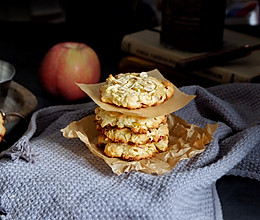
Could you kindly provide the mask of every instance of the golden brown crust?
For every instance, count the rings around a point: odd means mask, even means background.
[[[99,126],[97,126],[97,130],[98,130],[107,137],[114,142],[118,142],[125,143],[140,145],[145,144],[151,142],[156,142],[165,137],[169,135],[168,125],[166,124],[162,124],[158,127],[159,128],[149,129],[147,133],[143,134],[139,134],[135,133],[128,128],[120,128],[122,129],[114,128],[109,129],[107,128],[102,128]]]
[[[167,116],[165,115],[152,118],[142,117],[133,116],[127,115],[117,112],[106,111],[99,107],[98,106],[95,110],[95,122],[103,128],[117,127],[115,128],[128,128],[132,130],[133,132],[138,133],[147,133],[149,129],[151,129],[158,128],[161,124],[165,124],[167,119]]]
[[[158,152],[154,144],[150,143],[145,145],[130,145],[126,143],[115,143],[110,140],[103,135],[100,135],[98,139],[98,145],[104,145],[104,153],[109,157],[114,157],[121,158],[125,160],[137,160],[149,158],[153,156],[154,156],[154,154]]]
[[[163,139],[158,142],[151,142],[146,144],[140,145],[133,145],[125,143],[117,143],[113,142],[108,138],[104,135],[100,134],[98,138],[98,145],[99,147],[103,146],[104,148],[104,153],[109,157],[114,157],[121,158],[125,160],[137,160],[150,158],[159,153],[160,149],[166,150],[168,146],[168,138]]]
[[[100,90],[101,94],[101,101],[130,109],[137,109],[151,106],[158,105],[164,102],[171,97],[174,93],[174,87],[172,83],[168,81],[162,81],[154,77],[148,76],[146,72],[140,73],[124,73],[119,74],[114,77],[110,74],[106,80],[106,84],[103,85]]]

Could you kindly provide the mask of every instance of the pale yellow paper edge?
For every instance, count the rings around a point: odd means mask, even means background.
[[[186,146],[180,149],[176,148],[176,144],[172,141],[171,132],[169,138],[170,142],[169,145],[169,149],[165,152],[160,153],[149,159],[145,159],[137,161],[126,161],[121,159],[115,158],[110,158],[103,154],[102,150],[97,147],[97,138],[99,134],[95,126],[94,119],[94,115],[90,115],[83,118],[79,121],[75,121],[71,123],[65,128],[60,130],[65,138],[79,138],[89,149],[92,153],[101,158],[109,165],[115,174],[119,175],[125,172],[129,172],[133,170],[137,171],[141,171],[150,174],[164,174],[169,172],[176,166],[178,162],[184,159],[189,159],[205,150],[205,145],[200,146],[196,149],[189,146],[189,142]],[[170,133],[175,122],[177,119],[179,124],[185,128],[185,126],[190,127],[197,129],[199,133],[203,134],[203,138],[207,137],[207,145],[213,138],[211,137],[217,128],[219,124],[207,124],[204,129],[197,126],[188,124],[186,121],[178,117],[171,113],[168,117],[168,122]]]
[[[101,86],[105,84],[105,81],[104,83],[92,84],[87,84],[77,83],[78,86],[98,105],[103,109],[107,111],[114,111],[129,115],[148,117],[156,117],[162,115],[167,115],[180,109],[186,105],[193,99],[197,96],[194,95],[190,95],[186,94],[181,91],[174,85],[175,90],[174,94],[170,99],[159,105],[150,107],[133,110],[131,110],[106,103],[102,102],[100,98],[100,90]],[[161,73],[156,69],[155,70],[149,71],[147,72],[149,76],[152,76],[161,80],[165,81],[168,79],[165,79]]]

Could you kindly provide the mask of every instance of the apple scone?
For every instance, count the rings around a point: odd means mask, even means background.
[[[159,116],[151,118],[136,116],[127,115],[119,112],[110,111],[106,111],[103,109],[99,107],[98,106],[95,110],[95,122],[103,128],[115,127],[120,128],[126,128],[124,127],[131,129],[133,132],[138,133],[146,133],[150,129],[158,128],[160,124],[165,124],[167,119],[166,115]]]
[[[125,143],[113,142],[108,138],[104,135],[100,135],[98,138],[98,145],[102,147],[104,147],[104,152],[107,156],[121,158],[125,160],[137,160],[150,158],[152,157],[160,151],[165,151],[167,148],[168,144],[168,140],[167,138],[163,139],[158,142],[151,142],[144,144],[139,145],[137,144],[131,144]]]
[[[161,104],[171,97],[174,93],[174,87],[172,83],[168,81],[162,81],[154,77],[149,76],[145,71],[140,73],[122,73],[115,76],[111,75],[106,79],[106,83],[102,86],[100,90],[101,94],[101,101],[107,103],[114,104],[118,106],[123,107],[130,109],[137,109]]]
[[[145,133],[136,133],[132,131],[128,128],[120,128],[122,129],[114,128],[102,128],[99,126],[97,126],[97,130],[99,131],[108,138],[112,141],[118,143],[118,142],[125,143],[141,145],[144,144],[151,142],[157,142],[162,139],[169,136],[168,124],[163,124],[156,128],[150,129]]]

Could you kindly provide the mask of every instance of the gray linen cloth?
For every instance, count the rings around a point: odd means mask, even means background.
[[[196,219],[202,220],[223,219],[221,207],[216,188],[216,181],[224,175],[237,175],[260,180],[259,167],[260,149],[260,84],[237,83],[217,86],[206,89],[198,86],[181,87],[182,92],[198,95],[189,104],[175,113],[190,123],[203,127],[208,123],[220,122],[218,128],[213,135],[214,139],[201,154],[197,155],[190,159],[181,161],[170,173],[162,175],[151,175],[136,171],[119,175],[114,174],[108,165],[101,159],[92,154],[84,144],[78,139],[65,139],[59,131],[70,123],[92,113],[96,105],[92,102],[84,104],[48,107],[37,111],[32,116],[28,130],[15,145],[1,154],[0,165],[0,194],[1,220],[14,219],[119,219]]]

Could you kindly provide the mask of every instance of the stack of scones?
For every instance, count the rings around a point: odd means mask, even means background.
[[[167,115],[152,117],[128,115],[114,111],[107,111],[98,106],[95,110],[95,121],[97,125],[97,129],[100,133],[98,140],[98,146],[104,148],[104,154],[110,157],[115,157],[127,160],[137,160],[149,158],[160,152],[166,151],[168,147],[168,141],[169,131],[167,121]],[[128,109],[137,109],[144,108],[161,104],[174,95],[174,87],[172,83],[168,81],[162,81],[156,78],[150,76],[145,72],[140,73],[122,73],[115,76],[110,75],[106,80],[106,82],[100,89],[102,102],[111,104]]]

